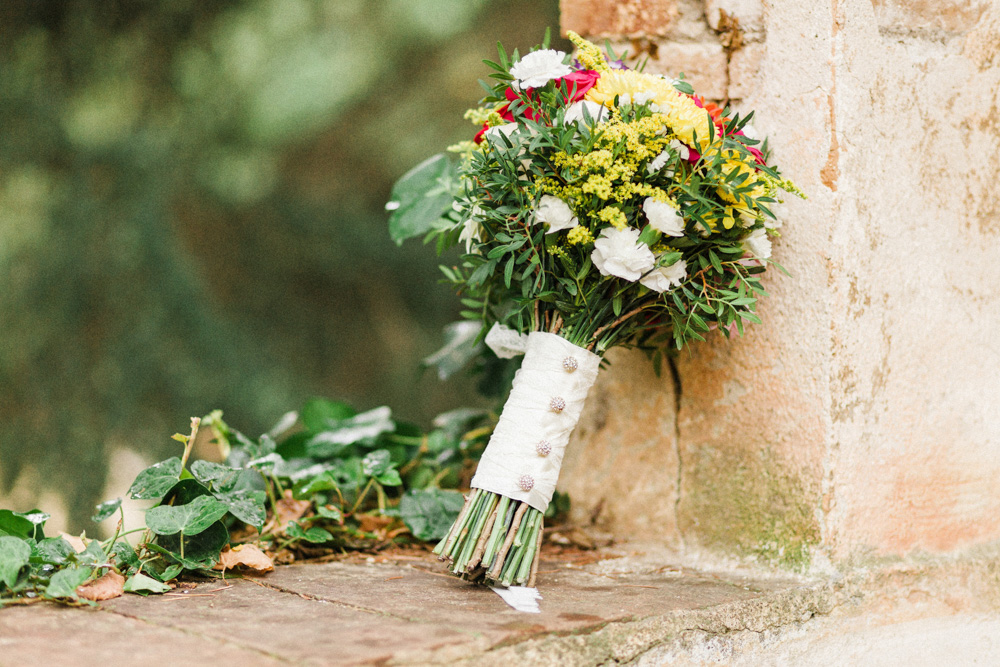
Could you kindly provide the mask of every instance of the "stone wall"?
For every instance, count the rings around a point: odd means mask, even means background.
[[[682,352],[670,372],[657,379],[641,354],[614,353],[567,456],[561,486],[573,495],[578,519],[585,520],[601,505],[600,519],[616,533],[744,555],[795,567],[826,559],[842,564],[864,557],[952,551],[1000,538],[1000,411],[991,405],[1000,398],[1000,262],[992,260],[1000,229],[1000,3],[985,0],[922,2],[699,0],[562,0],[563,27],[651,57],[649,68],[666,73],[684,71],[701,94],[757,113],[754,125],[771,138],[776,162],[810,197],[780,207],[785,224],[774,257],[792,273],[791,279],[773,272],[764,280],[771,296],[760,305],[763,323],[733,342],[717,337]]]

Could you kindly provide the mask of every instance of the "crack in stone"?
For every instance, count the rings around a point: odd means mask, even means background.
[[[668,366],[673,384],[675,405],[674,420],[674,444],[677,463],[677,471],[675,483],[674,518],[678,538],[682,549],[686,548],[686,542],[680,520],[681,487],[683,479],[683,467],[681,451],[680,425],[680,417],[682,393],[682,386],[675,356],[671,354],[666,354]]]

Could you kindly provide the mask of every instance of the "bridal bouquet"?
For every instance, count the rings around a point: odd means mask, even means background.
[[[571,32],[577,57],[543,47],[521,57],[500,51],[499,62],[485,61],[495,71],[481,106],[467,114],[480,128],[474,139],[453,148],[461,155],[457,165],[438,155],[404,176],[394,189],[390,229],[397,240],[423,234],[436,241],[440,251],[458,244],[464,252],[459,265],[441,268],[462,297],[465,318],[482,322],[486,343],[501,357],[526,354],[509,398],[471,484],[472,490],[452,529],[435,550],[462,577],[495,585],[533,584],[538,562],[544,512],[552,497],[564,452],[606,351],[616,346],[652,347],[657,364],[664,353],[653,344],[669,338],[676,349],[716,328],[727,336],[743,332],[746,322],[759,322],[754,305],[765,293],[758,276],[767,268],[778,223],[771,209],[781,191],[802,195],[768,160],[768,149],[745,118],[702,100],[686,81],[635,71]]]

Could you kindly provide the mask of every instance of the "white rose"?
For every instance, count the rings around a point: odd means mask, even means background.
[[[622,230],[613,227],[603,229],[600,236],[595,242],[591,258],[601,275],[613,275],[633,282],[654,267],[655,260],[652,252],[648,246],[638,242],[639,230],[628,227]]]
[[[470,212],[470,214],[463,224],[462,231],[459,236],[459,241],[466,243],[466,252],[471,254],[473,243],[482,243],[483,228],[480,219],[482,215],[483,211],[478,205],[474,205]]]
[[[669,290],[680,285],[687,276],[686,267],[686,263],[682,258],[672,265],[658,268],[649,273],[641,278],[640,283],[652,290],[661,293]]]
[[[744,243],[747,250],[755,257],[759,259],[766,259],[770,257],[772,249],[770,239],[768,238],[766,229],[761,228],[753,231],[749,236],[744,239]]]
[[[586,122],[584,114],[584,108],[593,122],[601,122],[604,118],[606,111],[605,107],[600,104],[586,100],[581,100],[570,105],[565,109],[564,120],[565,124],[574,123],[580,124]]]
[[[568,204],[560,198],[550,195],[543,195],[534,213],[536,221],[548,224],[549,228],[547,234],[576,227],[579,223]]]
[[[650,225],[655,229],[665,235],[673,237],[679,237],[684,236],[685,223],[678,210],[670,204],[647,197],[643,204],[643,209]]]
[[[491,142],[496,142],[501,145],[505,145],[500,139],[501,135],[505,136],[509,138],[518,130],[518,124],[515,122],[489,127],[484,134],[484,139],[485,139]]]
[[[564,52],[548,49],[531,52],[526,55],[510,69],[510,73],[514,78],[519,89],[539,87],[554,79],[566,76],[572,73],[572,69],[563,63],[566,56]]]

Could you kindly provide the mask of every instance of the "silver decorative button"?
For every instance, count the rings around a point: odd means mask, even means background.
[[[566,402],[561,396],[551,397],[549,406],[551,410],[558,413],[563,411],[566,407]]]
[[[534,482],[533,478],[529,475],[525,474],[520,476],[518,480],[518,485],[522,491],[527,492],[531,490],[534,486]]]
[[[551,443],[545,439],[539,441],[536,445],[536,451],[539,456],[546,457],[551,453],[552,449]]]
[[[562,363],[563,367],[566,372],[571,373],[575,371],[578,367],[578,363],[576,359],[571,356],[567,356]]]

